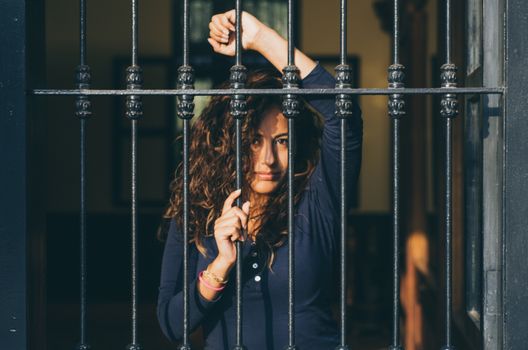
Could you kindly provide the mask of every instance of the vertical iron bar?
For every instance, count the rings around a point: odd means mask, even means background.
[[[347,0],[341,0],[340,5],[340,65],[346,65],[347,49]]]
[[[179,118],[183,120],[183,239],[184,243],[183,248],[184,263],[183,284],[183,341],[179,349],[182,350],[191,350],[189,335],[190,333],[189,321],[190,317],[189,304],[189,226],[189,151],[190,140],[189,123],[194,114],[194,99],[192,95],[180,95],[177,100],[177,114]],[[177,85],[178,89],[194,89],[194,72],[192,67],[188,65],[181,65],[178,69]],[[189,39],[185,36],[184,41]],[[189,61],[188,58],[183,61]]]
[[[91,106],[90,101],[87,96],[80,96],[76,98],[76,115],[80,120],[80,342],[75,349],[84,350],[91,348],[87,343],[86,334],[87,303],[86,290],[87,275],[86,262],[86,122],[87,118],[91,116]],[[80,0],[79,42],[79,54],[80,62],[76,72],[76,81],[79,89],[88,89],[90,86],[90,70],[86,63],[86,0]]]
[[[399,118],[393,118],[392,120],[393,156],[392,154],[393,162],[393,234],[393,309],[392,340],[391,349],[403,349],[400,343],[399,324],[399,299],[400,295],[399,290],[399,253],[399,241],[400,233],[399,210],[400,206],[399,193],[400,171],[399,166],[400,160],[399,156],[400,152],[399,146],[400,142],[400,135]]]
[[[295,140],[294,127],[295,123],[293,118],[288,118],[288,136],[290,148],[288,146],[288,244],[289,248],[288,253],[288,266],[289,264],[288,276],[289,280],[288,287],[289,308],[288,313],[288,349],[294,349],[295,347],[295,286],[295,277],[294,254],[295,249],[294,230],[294,226],[293,222],[294,218],[293,208],[294,186],[294,150]],[[294,67],[294,57],[293,10],[293,0],[288,0],[287,18],[288,42],[288,66]]]
[[[182,65],[185,66],[189,65],[189,34],[190,28],[189,15],[190,17],[189,8],[189,0],[184,0],[183,5],[183,60]]]
[[[131,65],[134,66],[138,64],[137,59],[138,51],[137,53],[138,41],[138,24],[137,22],[138,0],[131,0],[132,12],[132,21],[131,26],[132,24],[132,40],[131,61]]]
[[[235,119],[236,171],[236,188],[241,190],[243,177],[242,170],[242,134],[241,130],[242,122],[247,114],[247,103],[244,95],[234,94],[231,99],[230,104],[230,113]],[[242,43],[241,30],[242,4],[241,0],[236,0],[235,17],[236,15],[235,32],[235,56],[236,60],[235,65],[230,68],[230,80],[231,88],[236,89],[244,88],[247,78],[247,69],[242,64]],[[242,319],[242,262],[242,242],[238,239],[235,244],[237,252],[236,267],[236,305],[236,332],[234,350],[242,350],[247,348],[243,344]],[[236,198],[236,206],[241,207],[242,203],[242,195]],[[243,231],[242,235],[246,238],[247,234]]]
[[[288,296],[289,300],[288,321],[288,349],[295,349],[295,294],[295,277],[294,254],[295,249],[294,230],[293,219],[294,221],[293,210],[294,184],[293,180],[294,176],[294,144],[295,146],[294,122],[294,118],[288,118],[288,136],[290,148],[288,146],[288,234],[288,263],[289,267],[288,274]],[[288,66],[294,66],[293,23],[293,0],[288,0],[287,18],[288,42]]]
[[[86,0],[80,0],[80,65],[85,65],[86,63]]]
[[[243,345],[242,322],[242,253],[242,242],[237,239],[236,246],[237,253],[236,268],[236,340],[234,349],[238,350],[246,348]],[[235,141],[236,145],[236,188],[240,189],[242,184],[241,179],[241,159],[240,155],[242,150],[241,145],[241,120],[237,118],[236,123]],[[240,196],[238,196],[236,205],[239,207],[241,206]]]
[[[137,209],[137,181],[136,177],[137,173],[137,120],[131,120],[131,137],[132,141],[131,148],[131,165],[132,169],[131,174],[131,195],[132,201],[131,205],[132,223],[132,344],[137,344]]]
[[[445,203],[445,250],[446,248],[445,257],[446,258],[445,267],[446,271],[445,276],[445,343],[442,350],[454,350],[452,343],[451,325],[452,291],[452,257],[451,253],[452,247],[452,120],[458,113],[458,102],[455,94],[446,94],[442,96],[440,114],[445,119],[446,131],[445,129],[446,141],[445,176],[446,180]],[[442,88],[452,88],[457,86],[456,79],[456,74],[457,68],[451,61],[451,0],[445,0],[446,32],[446,54],[445,58],[446,62],[441,68],[441,84]]]
[[[235,65],[240,65],[242,64],[241,55],[242,50],[241,27],[241,11],[242,13],[241,4],[241,0],[236,0],[235,15],[235,22],[236,20],[235,27],[235,54],[236,58]]]
[[[347,212],[346,201],[346,127],[347,123],[344,117],[341,121],[341,170],[340,178],[341,182],[341,194],[340,213],[341,227],[340,244],[341,248],[340,257],[341,272],[340,281],[340,311],[341,315],[340,344],[340,349],[346,349],[346,324],[347,319],[346,308],[346,251],[347,247],[346,240],[346,232],[347,222],[346,214]],[[346,17],[347,11],[347,0],[341,0],[340,13],[340,65],[346,65],[347,47],[347,35],[346,37],[347,25]]]
[[[136,174],[137,156],[136,152],[137,134],[137,121],[132,119],[131,140],[131,164],[132,168],[131,173],[131,199],[132,205],[131,209],[132,213],[132,344],[137,344],[137,304],[136,265],[137,261],[136,248],[136,230],[137,226],[136,207]],[[137,0],[132,0],[132,6],[132,65],[137,65],[137,34],[138,30],[137,25]]]
[[[126,115],[131,121],[131,224],[132,256],[131,280],[132,284],[131,299],[132,297],[131,316],[131,326],[132,336],[131,343],[127,347],[128,350],[138,350],[142,347],[138,344],[137,337],[137,126],[138,119],[142,116],[142,103],[139,95],[129,95],[126,100]],[[132,22],[132,34],[131,65],[127,69],[127,89],[141,89],[142,85],[142,72],[138,64],[138,0],[131,0]]]
[[[399,23],[400,19],[399,12],[399,2],[398,0],[394,0],[393,5],[393,64],[398,64],[399,62],[399,28]]]
[[[81,237],[80,258],[80,276],[81,274],[80,283],[80,301],[81,305],[80,316],[80,347],[83,347],[86,343],[86,285],[86,205],[86,184],[85,180],[86,160],[86,156],[85,119],[81,119],[80,122],[80,203],[80,233]],[[86,33],[85,29],[86,23],[85,17],[86,13],[86,4],[85,0],[80,0],[80,65],[83,66],[86,64],[86,59],[85,55],[86,51]]]
[[[189,335],[190,331],[189,326],[189,280],[188,261],[189,257],[188,246],[189,239],[188,234],[189,210],[189,199],[188,195],[189,191],[189,119],[184,119],[183,123],[183,182],[184,216],[183,220],[184,228],[183,226],[184,234],[184,266],[183,287],[184,295],[183,293],[184,311],[184,325],[183,342],[180,348],[182,350],[191,348],[190,345]]]
[[[346,342],[347,324],[346,297],[347,256],[346,254],[347,244],[346,238],[347,218],[347,199],[346,194],[347,190],[346,181],[346,140],[347,118],[352,117],[352,99],[350,95],[338,94],[335,101],[336,107],[336,116],[341,119],[341,133],[340,154],[341,158],[340,167],[340,343],[336,350],[342,350],[349,349]],[[346,59],[347,55],[347,23],[346,19],[347,11],[347,0],[341,0],[340,5],[340,64],[335,68],[336,74],[336,83],[335,87],[338,89],[352,87],[352,73]]]
[[[80,321],[80,340],[79,349],[86,347],[86,305],[87,301],[86,296],[86,283],[87,279],[86,266],[86,193],[86,153],[85,120],[81,120],[80,123],[80,233],[81,237],[80,246]]]
[[[294,65],[294,46],[293,15],[293,0],[288,0],[287,16],[287,20],[288,42],[288,65]]]
[[[177,114],[179,118],[183,120],[183,242],[184,240],[183,249],[183,341],[179,348],[181,350],[191,350],[189,334],[190,335],[189,285],[189,203],[189,122],[192,118],[194,114],[194,97],[191,95],[183,95],[177,98]],[[190,21],[190,13],[189,0],[184,0],[183,5],[183,58],[182,66],[178,67],[177,85],[178,89],[194,89],[194,70],[189,64],[189,43]]]
[[[392,188],[393,192],[392,194],[393,248],[393,290],[392,331],[392,342],[389,348],[391,350],[402,350],[403,348],[400,343],[400,329],[399,325],[400,317],[400,306],[399,302],[400,296],[400,251],[399,247],[400,235],[400,224],[399,220],[400,212],[399,186],[400,182],[400,171],[399,167],[400,161],[400,130],[399,119],[406,115],[405,108],[405,102],[402,94],[393,94],[389,96],[388,108],[391,119],[392,137],[392,173],[393,179]],[[400,23],[399,8],[399,0],[394,0],[393,5],[393,62],[389,69],[389,77],[388,75],[389,88],[404,88],[405,72],[405,67],[400,63],[399,52],[399,44],[400,36],[399,27]]]
[[[189,182],[189,119],[183,119],[183,132],[184,136],[183,147],[184,177],[183,181],[184,209],[183,227],[184,233],[184,246],[183,244],[184,254],[183,299],[184,305],[184,332],[183,343],[179,349],[190,349],[189,332],[189,321],[190,317],[189,312],[189,290],[188,251],[188,231],[189,209],[189,198],[188,198]],[[183,56],[183,66],[187,66],[189,63],[189,45],[188,41],[189,29],[189,7],[188,0],[184,0],[184,5]],[[181,100],[186,99],[183,96]]]
[[[451,118],[446,118],[446,153],[445,174],[446,180],[445,203],[445,208],[446,239],[445,243],[446,255],[446,302],[445,306],[446,324],[446,332],[445,349],[452,349],[451,344],[451,309],[452,297],[451,274],[451,255],[452,223],[451,203],[452,193],[452,127]]]
[[[294,313],[295,307],[295,300],[294,296],[295,290],[294,248],[295,242],[294,238],[293,209],[294,185],[293,181],[294,169],[294,140],[295,135],[294,130],[294,118],[288,118],[288,137],[290,146],[288,149],[288,243],[289,247],[288,254],[289,269],[288,278],[289,278],[288,289],[289,304],[288,325],[289,338],[288,343],[288,349],[296,349],[295,342],[295,322],[294,324],[295,317]]]
[[[341,250],[340,255],[340,264],[341,268],[340,275],[340,316],[341,320],[340,331],[340,347],[337,349],[348,349],[346,342],[347,319],[346,306],[346,275],[347,271],[346,267],[347,257],[346,253],[347,245],[346,234],[347,220],[346,215],[347,211],[346,200],[346,142],[346,130],[347,120],[343,118],[341,121],[341,145],[340,149],[341,157],[341,171],[340,175],[341,187],[340,219],[341,223],[340,230],[340,246]]]
[[[445,31],[446,39],[446,59],[445,57],[446,63],[451,63],[451,2],[450,0],[446,0],[445,7],[446,5],[445,12],[446,10],[445,16],[446,14],[446,33]]]
[[[288,120],[288,137],[289,141],[288,154],[288,171],[287,175],[288,187],[288,345],[287,349],[292,350],[297,348],[295,344],[295,297],[295,264],[294,259],[295,255],[294,222],[294,168],[295,146],[295,132],[294,134],[295,118],[299,116],[300,107],[300,103],[297,96],[292,94],[286,94],[282,102],[283,108],[283,113]],[[293,0],[288,0],[287,18],[288,46],[288,64],[283,70],[283,75],[282,79],[284,88],[298,88],[300,81],[299,69],[294,65],[294,44],[293,21]]]
[[[236,336],[235,349],[243,349],[242,318],[242,253],[242,242],[237,239],[236,246],[237,253],[236,266]],[[241,147],[241,119],[237,117],[236,122],[235,140],[236,146],[236,189],[241,189],[242,187]],[[235,56],[236,54],[235,66],[241,66],[241,51],[242,46],[241,39],[241,0],[236,0],[236,10],[235,46]],[[238,196],[236,200],[236,206],[240,208],[242,203],[241,198],[242,196]]]

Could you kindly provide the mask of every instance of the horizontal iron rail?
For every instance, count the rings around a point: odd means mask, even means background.
[[[74,89],[38,89],[32,90],[32,94],[37,95],[99,95],[108,96],[147,95],[190,95],[197,96],[230,95],[283,95],[287,94],[300,95],[334,95],[339,94],[362,95],[391,95],[395,94],[412,95],[423,95],[430,94],[434,95],[453,94],[504,94],[505,89],[502,87],[494,87],[490,88],[482,87],[465,87],[461,88],[356,88],[332,89],[325,88],[321,89],[215,89],[190,90],[162,89],[122,89],[108,90],[88,89],[84,90]]]

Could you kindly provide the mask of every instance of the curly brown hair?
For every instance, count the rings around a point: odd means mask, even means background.
[[[191,128],[191,139],[189,153],[189,238],[205,257],[206,250],[203,244],[203,237],[214,235],[214,221],[221,215],[223,204],[228,195],[235,190],[236,160],[234,136],[236,120],[229,112],[230,96],[214,96]],[[319,148],[322,130],[322,119],[316,111],[303,101],[300,114],[295,123],[296,146],[294,184],[295,191],[294,206],[298,203],[319,158]],[[258,247],[266,247],[269,253],[268,263],[271,268],[274,255],[274,249],[284,244],[287,233],[287,176],[279,184],[277,190],[271,194],[264,208],[259,208],[260,216],[260,225],[256,227]],[[241,126],[243,183],[241,197],[243,203],[249,199],[250,183],[254,176],[250,148],[251,142],[254,138],[265,112],[274,107],[281,108],[281,95],[259,95],[247,97],[248,113]],[[164,213],[164,219],[174,218],[178,227],[183,229],[183,164],[180,162],[175,172],[175,176],[170,186],[171,192],[170,202]],[[266,69],[252,72],[248,76],[246,87],[255,89],[282,88],[279,71]],[[166,231],[160,230],[157,237],[161,240],[165,239]],[[224,82],[219,88],[229,88],[228,82]]]

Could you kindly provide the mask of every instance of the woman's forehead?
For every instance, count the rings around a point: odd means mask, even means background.
[[[279,108],[274,106],[264,112],[261,119],[257,129],[257,133],[265,135],[274,135],[283,133],[288,131],[288,126],[287,119]]]

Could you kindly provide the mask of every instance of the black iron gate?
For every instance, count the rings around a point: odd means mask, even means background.
[[[33,343],[40,333],[38,294],[38,281],[27,277],[43,274],[27,272],[38,270],[39,252],[32,250],[32,242],[42,238],[41,190],[38,185],[40,124],[33,100],[35,95],[75,95],[76,115],[80,121],[80,187],[81,195],[80,228],[81,290],[80,349],[90,345],[85,332],[86,310],[85,190],[86,186],[85,125],[90,121],[92,96],[126,96],[126,114],[131,126],[131,208],[132,238],[131,335],[129,350],[139,349],[141,342],[137,334],[137,237],[137,128],[142,116],[141,95],[169,95],[178,97],[178,116],[183,120],[184,140],[184,197],[187,204],[188,174],[189,122],[193,115],[193,97],[200,95],[231,95],[231,112],[236,118],[237,188],[241,187],[241,121],[246,114],[245,97],[251,94],[283,95],[283,111],[288,120],[290,142],[294,143],[293,127],[298,110],[298,97],[304,95],[335,95],[337,116],[341,118],[342,141],[347,120],[351,113],[351,96],[356,95],[387,95],[392,126],[393,212],[393,316],[391,349],[401,349],[399,325],[400,314],[399,301],[399,209],[401,193],[399,189],[400,119],[405,117],[405,95],[441,95],[440,113],[445,123],[445,249],[445,303],[444,350],[453,349],[452,328],[451,242],[452,228],[452,121],[459,109],[457,96],[468,95],[467,106],[486,115],[490,123],[488,131],[497,133],[496,137],[484,141],[483,188],[483,253],[482,257],[484,289],[483,332],[485,349],[523,349],[528,341],[524,328],[528,320],[528,273],[523,254],[528,244],[523,234],[528,223],[526,193],[528,164],[525,159],[523,134],[528,131],[528,123],[522,114],[526,107],[525,91],[528,72],[524,64],[528,49],[522,42],[528,11],[522,0],[467,2],[469,7],[480,3],[483,23],[491,23],[497,26],[482,26],[484,59],[479,63],[484,79],[474,87],[457,87],[457,68],[452,62],[451,1],[445,0],[445,58],[440,72],[441,88],[404,88],[405,69],[399,59],[400,25],[398,0],[393,3],[393,61],[388,74],[388,88],[352,88],[350,70],[346,60],[347,24],[347,0],[341,0],[340,23],[340,63],[336,68],[336,89],[300,89],[298,71],[294,61],[293,0],[288,0],[288,64],[284,69],[284,89],[251,90],[244,87],[246,72],[242,59],[239,19],[236,31],[236,63],[231,69],[231,89],[194,90],[194,72],[189,63],[189,0],[184,1],[182,66],[178,70],[178,89],[142,90],[142,71],[138,64],[138,0],[131,0],[131,64],[126,71],[127,89],[104,90],[90,89],[90,71],[86,56],[86,0],[80,0],[80,56],[77,74],[77,90],[38,89],[40,55],[43,51],[41,3],[21,1],[1,4],[0,19],[2,24],[1,85],[0,156],[2,160],[0,207],[1,271],[1,328],[0,347],[9,349],[39,348]],[[295,348],[294,299],[295,279],[293,241],[293,165],[288,168],[289,294],[289,349]],[[345,182],[341,180],[341,274],[340,313],[341,349],[349,348],[346,342],[346,213]],[[241,304],[241,259],[237,263],[237,348],[243,348]],[[341,148],[341,179],[346,178],[343,142]],[[501,42],[501,14],[505,14],[505,43]],[[189,348],[189,332],[186,320],[183,348]],[[238,0],[236,4],[236,18],[240,19],[242,3]],[[184,266],[187,273],[188,251],[184,249]],[[288,157],[292,165],[295,154],[290,147]],[[188,221],[188,209],[184,210],[184,222]],[[184,286],[190,277],[185,273]],[[183,237],[188,235],[186,223]],[[503,69],[504,76],[495,74]],[[189,290],[184,289],[185,300]],[[184,319],[189,317],[186,309]]]

